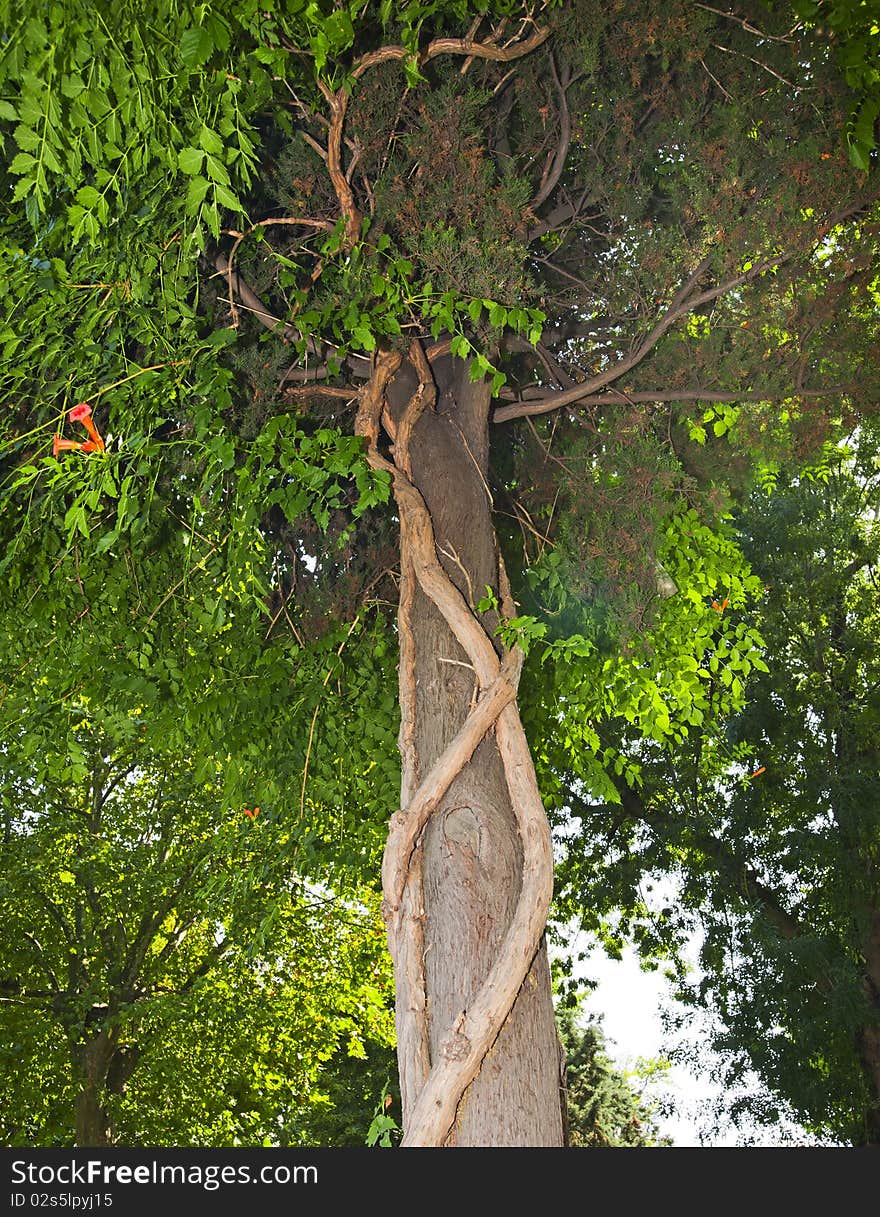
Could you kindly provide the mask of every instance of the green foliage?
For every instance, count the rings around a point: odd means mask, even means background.
[[[400,1128],[392,1116],[385,1113],[392,1100],[385,1088],[367,1133],[366,1144],[371,1147],[391,1148],[395,1142],[391,1139],[400,1133]]]
[[[880,7],[875,0],[832,0],[828,4],[814,0],[797,0],[793,7],[797,16],[816,32],[819,38],[828,38],[836,48],[838,61],[845,75],[847,84],[856,98],[845,133],[851,162],[860,170],[868,170],[871,156],[877,146],[876,125],[880,110]]]
[[[639,781],[633,792],[612,775],[620,802],[603,806],[604,795],[586,797],[586,783],[575,788],[571,805],[583,827],[583,837],[570,839],[560,907],[573,909],[617,891],[620,913],[608,905],[603,933],[611,946],[629,926],[645,951],[670,954],[696,928],[702,943],[696,972],[678,971],[678,998],[713,1016],[712,1046],[724,1057],[721,1080],[732,1089],[747,1070],[757,1075],[767,1091],[736,1098],[730,1113],[770,1125],[785,1111],[817,1136],[849,1144],[869,1143],[876,1135],[870,1040],[876,1024],[872,954],[876,922],[877,780],[877,466],[876,428],[866,425],[845,445],[829,451],[802,478],[783,477],[770,495],[758,489],[735,518],[741,542],[761,582],[760,594],[742,614],[765,639],[767,664],[748,674],[746,701],[708,719],[670,754],[641,735],[617,734],[610,746],[638,758]],[[661,903],[649,891],[663,872],[675,877],[675,899]]]
[[[173,862],[205,869],[177,975],[155,974],[155,1000],[114,1013],[113,1032],[153,1044],[110,1107],[127,1137],[260,1140],[280,1110],[292,1140],[326,1125],[329,1062],[387,1040],[376,989],[354,975],[355,948],[342,931],[326,943],[335,982],[320,979],[315,892],[367,906],[397,782],[394,610],[396,555],[389,478],[370,470],[351,432],[357,386],[379,347],[443,343],[506,404],[625,367],[613,398],[499,432],[491,478],[518,610],[499,635],[532,650],[521,701],[543,788],[556,815],[572,805],[584,830],[562,873],[562,900],[584,904],[612,947],[629,926],[649,953],[674,947],[682,923],[650,916],[637,884],[658,859],[655,839],[634,827],[630,808],[673,757],[699,752],[699,770],[725,781],[751,754],[718,730],[742,714],[749,689],[767,675],[761,584],[737,543],[731,516],[755,480],[782,485],[805,454],[819,487],[835,476],[827,442],[877,401],[878,302],[872,213],[853,211],[851,166],[831,153],[843,124],[841,84],[822,47],[789,37],[783,17],[771,11],[759,47],[749,27],[691,3],[546,4],[535,15],[516,3],[239,0],[234,4],[61,2],[38,9],[17,0],[3,11],[0,68],[3,207],[0,211],[0,672],[0,788],[8,821],[8,899],[35,905],[14,874],[22,854],[67,919],[101,886],[109,920],[94,916],[88,947],[105,969],[78,979],[66,1030],[34,1004],[26,1053],[48,1062],[15,1114],[14,1135],[63,1141],[73,1093],[69,1046],[84,1044],[84,1012],[106,1004],[114,907],[125,927],[177,881],[160,866],[130,870],[150,790],[165,771],[195,829],[192,847],[173,833]],[[123,838],[71,834],[62,807],[84,818],[95,764],[136,756]],[[420,55],[433,37],[463,37],[475,19],[480,37],[500,39],[552,19],[555,37],[524,72],[487,59]],[[209,948],[212,924],[226,925],[232,971],[175,996],[174,986]],[[83,439],[67,412],[87,399],[107,450],[52,452],[52,434]],[[348,102],[340,156],[351,203],[328,172],[329,92]],[[533,203],[555,160],[563,78],[571,134],[555,197]],[[665,326],[684,281],[736,285]],[[161,1119],[170,1076],[179,1076],[193,1115],[185,1131]],[[850,86],[868,91],[873,30],[851,48]],[[278,991],[259,1008],[246,997],[264,963],[279,970]],[[315,1022],[306,1064],[271,1027],[302,1029]],[[312,970],[301,994],[288,969],[298,933]],[[10,977],[38,965],[20,922]],[[664,836],[660,862],[679,867],[696,843]],[[348,1112],[333,1135],[363,1141],[369,1121]],[[870,152],[870,95],[849,143]],[[277,1080],[290,1073],[312,1098],[304,1111]],[[258,307],[216,271],[230,262]],[[231,1075],[253,1049],[259,1081]],[[201,1075],[216,1078],[217,1104],[195,1092]],[[364,56],[391,44],[403,50],[365,69]],[[205,1028],[217,1027],[172,1043],[181,1020]],[[809,394],[834,385],[827,407]]]
[[[601,1022],[591,1020],[580,1026],[574,1011],[566,1011],[557,1018],[562,1046],[566,1056],[567,1102],[569,1138],[571,1147],[646,1147],[671,1145],[671,1141],[659,1134],[656,1122],[657,1106],[633,1084],[632,1077],[616,1068],[608,1058],[605,1035]]]
[[[0,1020],[3,1024],[2,1138],[5,1144],[70,1145],[78,1134],[73,1110],[85,1093],[100,1107],[115,1142],[123,1144],[308,1144],[315,1114],[330,1101],[321,1095],[334,1059],[365,1052],[364,1043],[387,1047],[392,1031],[388,1006],[389,966],[373,897],[352,887],[337,894],[297,876],[298,835],[295,820],[270,803],[251,817],[224,805],[222,776],[199,781],[185,760],[153,754],[140,732],[125,742],[114,739],[106,716],[82,716],[67,738],[67,765],[55,775],[43,766],[38,780],[6,777],[2,800],[4,825],[0,895],[6,933],[0,960]],[[108,1060],[95,1077],[85,1062],[103,1037],[109,1045]]]

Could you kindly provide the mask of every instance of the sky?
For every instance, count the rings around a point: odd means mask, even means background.
[[[660,1015],[661,1007],[672,1002],[668,984],[660,973],[643,973],[633,950],[627,949],[621,962],[611,960],[600,950],[592,952],[581,966],[584,974],[598,981],[598,987],[583,1003],[585,1013],[602,1014],[608,1054],[620,1068],[632,1068],[638,1057],[662,1057],[664,1036]],[[719,1134],[700,1133],[709,1127],[708,1115],[700,1116],[699,1105],[720,1095],[720,1088],[707,1077],[713,1055],[706,1049],[706,1073],[700,1078],[681,1066],[673,1066],[667,1075],[667,1089],[675,1099],[675,1116],[658,1120],[660,1131],[670,1136],[675,1147],[719,1147],[753,1144],[733,1127]],[[809,1141],[808,1136],[792,1125],[788,1135],[803,1143]],[[792,1142],[770,1139],[762,1129],[759,1145],[767,1146]],[[706,1038],[695,1025],[693,1038]]]
[[[661,1006],[668,998],[668,986],[661,974],[642,972],[634,951],[627,949],[621,962],[611,960],[600,951],[592,953],[584,963],[584,973],[599,981],[597,989],[584,1001],[584,1013],[602,1014],[608,1053],[620,1068],[631,1068],[638,1057],[655,1057],[663,1055],[663,1034],[660,1017]],[[700,1079],[679,1065],[669,1070],[667,1088],[675,1098],[676,1112],[674,1117],[658,1120],[660,1131],[672,1137],[675,1146],[726,1145],[738,1144],[735,1132],[723,1138],[701,1143],[698,1104],[718,1093],[718,1088],[705,1078]]]

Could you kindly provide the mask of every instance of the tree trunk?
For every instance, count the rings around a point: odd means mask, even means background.
[[[433,1144],[441,1141],[408,1139],[407,1130],[431,1065],[456,1054],[455,1039],[491,970],[514,917],[523,884],[524,845],[511,797],[510,763],[502,760],[496,728],[491,726],[437,803],[411,855],[406,891],[399,910],[401,933],[390,933],[396,971],[398,1044],[404,1112],[405,1144]],[[428,372],[404,363],[390,384],[384,422],[397,441],[392,449],[396,466],[420,493],[432,522],[436,557],[470,609],[491,587],[497,595],[507,583],[500,568],[488,484],[488,387],[469,383],[467,364],[445,357],[434,363],[435,400],[403,422]],[[443,1144],[461,1146],[558,1146],[564,1144],[559,1052],[545,945],[536,937],[523,960],[524,980],[502,1025],[491,1032],[489,1048],[461,1099]],[[400,629],[401,752],[403,761],[402,808],[407,809],[415,792],[467,721],[485,684],[442,613],[416,577],[407,542],[411,499],[398,492],[402,534]],[[527,751],[514,768],[532,768]],[[549,867],[549,832],[544,847]]]
[[[109,1119],[103,1104],[106,1082],[116,1049],[111,1033],[104,1029],[80,1046],[77,1052],[75,1065],[79,1076],[79,1088],[76,1098],[75,1125],[75,1144],[79,1147],[104,1147],[112,1144]]]
[[[857,1046],[865,1077],[872,1100],[866,1116],[864,1145],[880,1146],[880,912],[871,907],[868,916],[869,929],[864,946],[865,974],[865,991],[872,1008],[873,1021],[865,1026],[857,1039]]]

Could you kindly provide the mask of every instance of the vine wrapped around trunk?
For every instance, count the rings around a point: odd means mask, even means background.
[[[398,977],[398,1030],[405,1123],[404,1146],[438,1146],[448,1142],[460,1100],[479,1071],[512,1008],[540,946],[552,895],[552,852],[550,834],[515,699],[523,653],[516,647],[500,658],[488,633],[440,561],[430,510],[414,481],[409,443],[424,409],[434,410],[436,395],[433,373],[418,341],[410,346],[409,361],[419,380],[396,421],[387,401],[387,388],[404,361],[398,352],[378,356],[373,376],[362,392],[356,428],[367,442],[370,464],[391,474],[400,515],[402,590],[399,623],[401,651],[401,749],[404,765],[402,809],[392,817],[383,866],[384,905],[390,946]],[[439,1036],[439,1051],[432,1062],[428,1034],[422,875],[420,838],[431,815],[493,727],[522,849],[522,878],[517,904],[494,961],[476,993]],[[432,603],[460,645],[476,677],[477,688],[464,722],[420,782],[412,745],[414,695],[412,623],[408,610],[413,580]],[[380,420],[393,440],[390,459],[379,450]],[[505,611],[514,614],[500,561],[499,578]],[[468,575],[453,549],[454,559],[469,583]]]

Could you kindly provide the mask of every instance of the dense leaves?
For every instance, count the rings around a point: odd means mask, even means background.
[[[782,481],[771,494],[757,490],[737,520],[743,545],[763,583],[760,602],[750,615],[766,640],[769,664],[751,677],[747,705],[737,713],[721,715],[717,729],[693,733],[672,759],[642,737],[616,735],[616,745],[639,762],[640,785],[613,808],[582,800],[578,814],[586,830],[571,843],[567,875],[576,907],[594,899],[627,905],[643,949],[663,953],[697,927],[702,944],[697,971],[679,973],[679,997],[711,1014],[725,1082],[734,1094],[736,1080],[751,1070],[776,1098],[775,1104],[763,1093],[738,1098],[732,1111],[772,1125],[781,1110],[794,1113],[806,1128],[837,1142],[870,1142],[876,1122],[875,1057],[877,970],[877,594],[877,465],[875,432],[866,427],[801,478]]]
[[[109,755],[106,725],[84,715],[71,725],[67,743],[70,762],[60,775],[44,769],[37,787],[22,777],[4,791],[3,877],[0,895],[6,932],[0,968],[0,1020],[3,1026],[3,1140],[15,1144],[100,1144],[105,1133],[122,1144],[308,1144],[312,1118],[321,1107],[323,1075],[332,1056],[365,1055],[365,1043],[387,1044],[390,1030],[387,1002],[388,971],[374,900],[353,890],[343,898],[296,876],[296,835],[272,806],[217,812],[223,805],[220,779],[198,781],[186,761],[152,755],[136,731],[117,755]]]
[[[728,773],[719,733],[774,676],[760,551],[744,553],[733,524],[754,483],[789,487],[794,469],[873,412],[878,401],[877,174],[871,169],[874,28],[831,4],[830,28],[852,37],[842,70],[817,24],[821,15],[760,5],[727,11],[688,3],[545,4],[530,12],[515,3],[322,4],[299,0],[95,5],[72,0],[48,6],[7,4],[0,33],[0,129],[4,143],[0,221],[0,445],[0,623],[4,872],[15,876],[21,850],[45,869],[41,892],[69,920],[98,885],[128,939],[158,893],[176,889],[163,864],[143,871],[156,893],[126,879],[136,854],[173,839],[182,867],[213,872],[190,932],[194,961],[220,924],[235,967],[223,984],[207,975],[174,1017],[197,1020],[216,1006],[268,1080],[295,1069],[286,1038],[271,1063],[269,1023],[302,1028],[326,997],[300,993],[288,973],[295,938],[314,964],[316,891],[349,904],[376,880],[383,825],[396,803],[395,524],[387,476],[369,470],[351,423],[375,350],[421,338],[425,351],[448,350],[496,392],[490,492],[519,611],[500,631],[531,651],[521,700],[545,796],[558,823],[579,822],[563,875],[562,912],[579,905],[613,948],[632,929],[648,949],[668,948],[686,928],[676,917],[649,917],[638,888],[644,869],[694,864],[702,877],[718,828],[699,799],[688,832],[641,838],[632,804],[685,757],[710,785]],[[300,1130],[306,1115],[245,1087],[231,1112],[232,1079],[217,1076],[217,1107],[194,1106],[188,1132],[146,1124],[136,1099],[114,1098],[113,1118],[128,1137],[261,1138],[273,1109]],[[85,1036],[84,1010],[110,1003],[108,937],[99,969],[75,980],[79,1023],[37,1023],[27,1050],[57,1061]],[[154,1102],[170,1070],[194,1079],[205,1062],[170,1050],[171,1015],[149,1007],[155,1053],[133,1073]],[[359,1003],[363,974],[333,991],[339,1020],[312,1038],[309,1086]],[[277,1007],[247,1004],[256,940],[281,970]],[[107,451],[53,449],[53,435],[84,440],[68,409],[89,400]],[[123,760],[133,766],[108,805],[121,824],[90,837],[94,798]],[[164,772],[196,831],[148,818]],[[3,969],[19,992],[37,960],[24,923]],[[63,1117],[39,1106],[26,1135],[62,1139]],[[341,977],[359,948],[340,930],[330,967]],[[858,171],[841,144],[854,89],[861,100],[849,142]],[[497,609],[500,588],[476,589],[485,612]],[[3,904],[24,900],[19,880],[10,878]],[[525,46],[528,69],[503,56]],[[136,1015],[115,1013],[114,1036]]]

